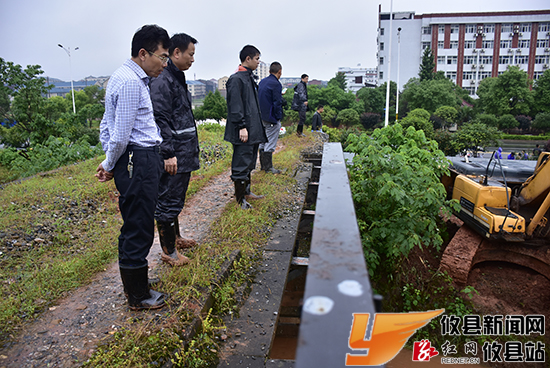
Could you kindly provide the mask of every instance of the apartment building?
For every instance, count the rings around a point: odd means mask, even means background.
[[[379,21],[377,41],[378,47],[378,85],[383,84],[389,78],[396,82],[399,68],[399,89],[411,78],[417,77],[424,49],[430,47],[433,53],[437,71],[443,71],[445,76],[475,96],[480,81],[488,77],[496,77],[505,72],[510,65],[515,65],[526,71],[530,79],[538,79],[550,65],[550,10],[465,13],[442,13],[417,15],[411,11],[394,13],[390,30],[390,13],[382,13],[379,7]],[[387,68],[391,51],[391,70]],[[390,33],[392,38],[390,51]]]
[[[346,81],[346,85],[347,91],[357,92],[360,89],[366,86],[369,87],[373,87],[377,85],[378,79],[378,74],[376,68],[363,68],[359,66],[355,68],[349,67],[338,67],[338,73],[343,73],[345,77]]]

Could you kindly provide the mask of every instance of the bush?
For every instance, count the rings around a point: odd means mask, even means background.
[[[541,131],[548,132],[550,129],[550,112],[542,112],[538,114],[537,114],[532,124],[532,127],[536,129],[543,130]]]
[[[373,113],[362,113],[360,117],[360,122],[363,127],[367,130],[373,130],[373,129],[381,127],[380,125],[381,121],[381,117],[379,114]]]
[[[412,111],[404,118],[398,122],[405,128],[411,126],[418,130],[422,130],[428,139],[434,139],[434,131],[432,123],[430,121],[430,114],[426,110],[418,108]]]
[[[349,127],[355,125],[359,124],[359,114],[353,109],[343,109],[338,115],[337,120],[339,123]]]
[[[531,117],[524,115],[519,115],[515,117],[516,119],[519,123],[519,129],[525,130],[529,130],[531,126]]]
[[[518,126],[519,126],[519,122],[510,114],[504,114],[498,121],[498,125],[499,129],[503,130],[508,129],[512,129]]]
[[[451,202],[446,201],[446,191],[439,178],[448,173],[449,163],[435,141],[426,139],[424,133],[411,127],[404,129],[399,123],[380,129],[376,129],[372,135],[350,136],[347,150],[356,154],[350,172],[350,181],[366,260],[371,277],[382,274],[378,270],[381,265],[387,268],[383,271],[391,272],[414,247],[432,246],[438,248],[444,243],[438,228],[439,212],[450,212]]]
[[[435,139],[438,144],[439,149],[444,152],[445,156],[455,156],[458,152],[453,134],[446,130],[437,130],[435,133]]]
[[[498,120],[495,115],[491,114],[480,114],[475,120],[475,122],[483,124],[490,127],[498,127]]]

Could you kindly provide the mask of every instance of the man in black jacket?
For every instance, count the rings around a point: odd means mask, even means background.
[[[293,98],[292,109],[298,111],[299,115],[299,122],[297,128],[297,135],[300,137],[304,136],[303,131],[303,126],[305,122],[306,118],[306,112],[308,108],[308,98],[307,85],[309,77],[307,74],[302,74],[300,81],[295,88],[295,92]]]
[[[184,33],[174,35],[171,39],[168,65],[160,76],[151,82],[151,95],[156,123],[160,128],[163,141],[161,145],[161,155],[164,160],[164,169],[160,180],[158,200],[155,215],[161,245],[163,252],[160,259],[173,266],[180,266],[189,262],[188,258],[180,254],[176,248],[176,244],[181,248],[193,246],[195,242],[190,239],[182,239],[179,235],[178,216],[184,206],[186,193],[192,171],[199,169],[199,144],[196,126],[191,105],[191,95],[187,87],[184,71],[189,69],[194,61],[196,39]]]
[[[247,45],[241,50],[240,55],[241,64],[235,74],[231,75],[226,84],[227,92],[227,120],[224,139],[233,144],[232,169],[231,178],[234,182],[236,200],[242,209],[248,209],[252,206],[245,200],[262,198],[253,194],[250,190],[251,171],[254,169],[258,155],[258,147],[260,143],[266,143],[267,139],[261,117],[258,97],[257,86],[252,73],[259,66],[260,51],[252,45]]]

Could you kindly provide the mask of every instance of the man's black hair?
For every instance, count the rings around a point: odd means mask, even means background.
[[[261,54],[259,50],[254,46],[250,45],[245,45],[247,46],[244,46],[240,53],[239,58],[240,56],[240,62],[244,62],[248,56],[252,59],[257,55]]]
[[[302,74],[301,79],[303,79],[309,77],[307,74]]]
[[[169,56],[173,55],[174,50],[177,48],[182,52],[186,51],[190,44],[196,44],[199,42],[194,38],[184,33],[180,33],[173,35],[171,39],[171,45],[169,49]]]
[[[157,25],[145,25],[138,30],[134,35],[132,42],[132,48],[131,53],[132,57],[137,57],[141,49],[144,49],[149,52],[154,52],[157,50],[159,43],[164,48],[169,49],[171,43],[170,38],[166,30],[162,28]]]
[[[275,74],[279,72],[282,68],[282,66],[279,62],[275,61],[271,63],[269,71],[271,74]]]
[[[324,108],[324,105],[320,104],[317,106],[317,110],[322,109],[320,108]]]

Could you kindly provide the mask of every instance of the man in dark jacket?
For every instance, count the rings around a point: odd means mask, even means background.
[[[253,194],[250,190],[251,171],[254,169],[258,155],[258,144],[268,142],[261,119],[257,90],[257,86],[252,73],[259,66],[260,51],[252,45],[247,45],[241,50],[240,55],[241,64],[235,74],[231,75],[226,84],[227,94],[227,120],[224,139],[232,144],[233,148],[231,180],[234,180],[236,201],[244,210],[252,207],[246,200],[245,195],[250,199],[254,199],[262,197]]]
[[[151,82],[151,95],[154,111],[155,120],[160,129],[163,140],[161,146],[161,155],[164,160],[164,169],[161,175],[158,200],[155,215],[162,251],[161,260],[173,266],[180,266],[189,262],[188,258],[180,254],[175,247],[177,243],[181,249],[194,245],[194,241],[190,239],[182,239],[179,235],[178,216],[184,206],[187,189],[192,171],[199,169],[199,144],[196,126],[191,105],[191,96],[187,86],[184,71],[189,69],[194,61],[196,39],[184,33],[174,35],[171,39],[168,65],[161,75]]]
[[[282,67],[280,63],[275,61],[270,66],[270,75],[262,80],[259,84],[258,91],[262,120],[267,136],[268,142],[259,146],[261,169],[269,173],[279,174],[280,170],[273,168],[272,159],[273,152],[275,151],[281,126],[280,120],[282,119],[283,109],[282,86],[279,80],[282,74]]]
[[[302,74],[300,81],[295,88],[295,92],[293,98],[292,109],[298,111],[299,115],[299,121],[297,129],[297,135],[301,137],[304,136],[303,131],[303,126],[305,122],[306,118],[306,113],[308,106],[308,98],[307,85],[309,77],[307,74]]]
[[[312,132],[322,132],[322,119],[321,115],[324,111],[324,106],[322,105],[318,105],[317,109],[312,118]]]

